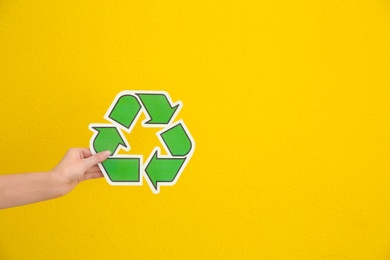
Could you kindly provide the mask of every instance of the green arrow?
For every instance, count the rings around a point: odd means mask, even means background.
[[[137,94],[141,100],[150,118],[151,119],[145,123],[148,124],[165,124],[169,123],[176,111],[180,104],[175,105],[177,106],[172,107],[169,101],[166,96],[167,95],[161,94]]]
[[[108,117],[113,120],[125,127],[130,128],[132,124],[135,120],[141,108],[141,104],[140,106],[138,99],[134,96],[130,95],[124,95],[120,97],[119,97],[112,109]]]
[[[99,152],[107,150],[111,151],[111,155],[115,154],[114,153],[117,149],[120,144],[126,148],[127,148],[126,142],[123,140],[121,136],[116,127],[102,126],[93,126],[90,128],[97,131],[97,133],[95,138],[93,141],[93,147],[96,152]]]
[[[101,163],[106,173],[112,182],[140,182],[140,158],[109,158]]]
[[[187,134],[181,122],[171,128],[160,134],[168,149],[172,156],[184,156],[188,154],[191,150],[192,148],[192,144],[190,138]]]
[[[156,150],[152,158],[145,169],[147,175],[155,189],[158,191],[158,183],[163,182],[173,182],[175,178],[179,172],[186,158],[158,158],[158,151]]]

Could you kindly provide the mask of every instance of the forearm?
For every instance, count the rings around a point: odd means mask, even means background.
[[[57,174],[51,171],[49,172],[39,172],[19,174],[0,175],[0,209],[18,206],[32,203],[51,199],[59,197],[63,195],[67,192],[67,187]]]
[[[24,205],[55,198],[62,196],[69,192],[79,183],[85,180],[104,177],[97,164],[108,158],[111,152],[107,151],[100,152],[93,155],[89,149],[85,148],[71,148],[65,155],[58,165],[52,170],[48,172],[39,172],[19,174],[4,175],[0,175],[0,209]]]

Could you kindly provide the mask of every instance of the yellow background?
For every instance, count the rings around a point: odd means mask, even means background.
[[[175,186],[161,188],[160,194],[154,195],[146,184],[140,187],[113,187],[103,179],[81,183],[73,192],[59,199],[0,211],[0,259],[327,259],[390,259],[390,5],[388,1],[169,1],[31,1],[1,0],[0,5],[0,46],[1,174],[52,169],[69,147],[87,147],[92,134],[88,129],[89,123],[105,123],[103,116],[117,93],[123,90],[166,90],[174,101],[181,100],[184,106],[176,119],[183,119],[196,142],[194,155]],[[138,128],[128,138],[135,150],[149,153],[156,144],[153,130]]]

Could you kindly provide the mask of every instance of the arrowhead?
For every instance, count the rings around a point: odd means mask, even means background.
[[[145,171],[151,182],[155,190],[158,191],[160,186],[158,184],[162,182],[167,183],[172,183],[175,179],[181,168],[186,159],[187,158],[158,158],[158,150],[156,150],[153,155],[146,168],[145,167]]]
[[[149,164],[145,170],[148,174],[150,172],[151,174],[149,176],[152,183],[155,189],[157,190],[158,175],[152,173],[158,169],[157,152],[158,151],[156,151],[151,160]]]
[[[156,94],[145,93],[143,94],[137,94],[145,108],[146,111],[149,116],[149,120],[144,123],[149,125],[154,124],[167,124],[173,119],[174,115],[179,107],[181,103],[177,103],[176,105],[172,106],[170,101],[167,96],[167,94],[160,94],[162,93]]]
[[[152,118],[144,123],[148,124],[167,124],[173,116],[179,106],[179,105],[172,107],[169,105],[166,107],[161,109],[159,113],[156,113],[152,115],[149,116]]]
[[[112,156],[114,153],[120,145],[124,147],[125,148],[127,148],[127,145],[125,141],[116,127],[96,126],[92,126],[91,128],[96,131],[97,131],[97,136],[95,137],[94,144],[95,151],[98,152],[106,150],[110,150]]]

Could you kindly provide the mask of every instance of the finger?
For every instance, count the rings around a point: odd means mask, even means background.
[[[92,156],[92,155],[91,151],[87,148],[80,148],[81,151],[83,155],[83,158],[87,158],[91,156]]]
[[[102,172],[92,172],[88,173],[85,173],[84,176],[84,180],[94,179],[103,177],[103,176]]]
[[[110,151],[104,151],[93,155],[83,160],[86,167],[88,169],[97,164],[102,162],[108,158],[111,153]]]
[[[86,173],[91,172],[99,172],[100,170],[100,168],[96,165],[93,166],[86,171]]]

